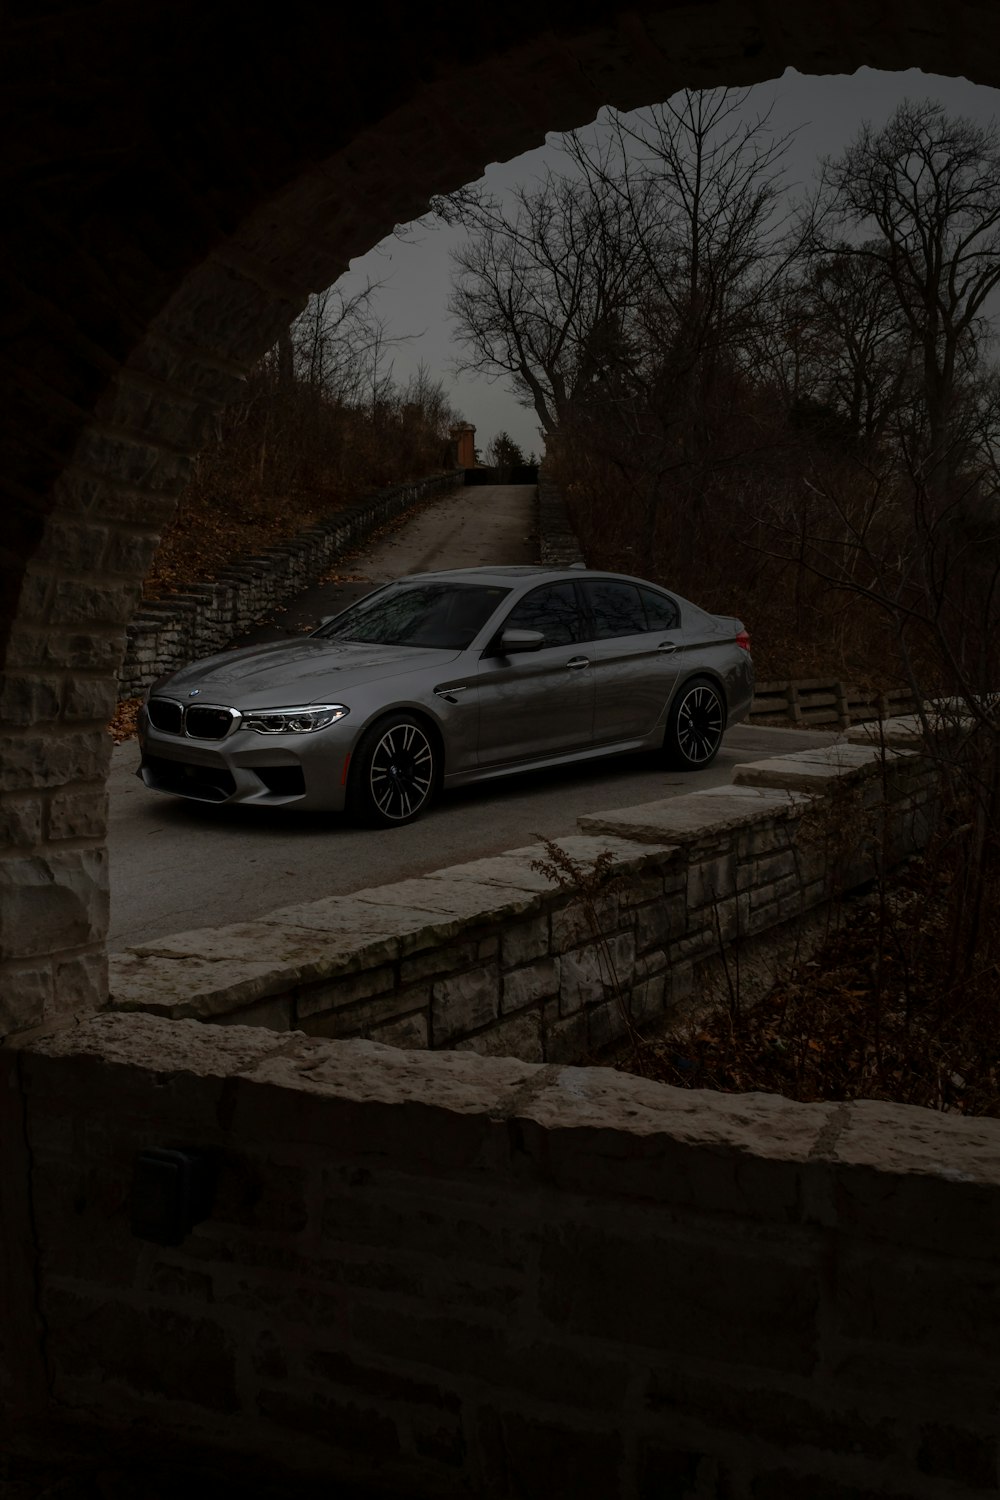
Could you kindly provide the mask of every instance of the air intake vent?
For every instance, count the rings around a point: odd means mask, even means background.
[[[164,698],[150,698],[147,709],[150,721],[155,728],[161,732],[180,735],[182,733],[183,709],[180,703]]]
[[[211,706],[194,705],[187,708],[185,715],[185,731],[188,737],[205,740],[220,740],[225,737],[233,725],[240,716],[236,710]]]

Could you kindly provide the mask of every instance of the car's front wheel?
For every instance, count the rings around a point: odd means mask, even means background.
[[[683,684],[670,710],[664,741],[664,753],[668,764],[675,769],[692,771],[707,767],[714,759],[720,747],[726,720],[725,703],[720,689],[708,678],[695,678]]]
[[[347,810],[364,823],[382,827],[399,826],[410,822],[423,812],[432,798],[437,778],[437,752],[430,733],[417,719],[406,714],[397,714],[378,721],[364,733],[352,757],[349,771]]]

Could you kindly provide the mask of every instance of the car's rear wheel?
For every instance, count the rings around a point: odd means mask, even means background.
[[[720,747],[726,721],[725,703],[720,689],[709,678],[692,678],[681,687],[671,707],[664,740],[664,754],[668,764],[674,769],[692,771],[707,767],[714,759]]]
[[[398,826],[411,822],[425,810],[432,798],[437,778],[437,751],[431,734],[418,719],[406,714],[396,714],[378,721],[364,733],[352,757],[348,781],[347,810],[365,824],[384,827]]]

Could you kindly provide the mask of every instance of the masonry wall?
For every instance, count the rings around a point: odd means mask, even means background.
[[[929,1500],[996,1495],[996,1424],[1000,1125],[876,1103],[797,1105],[773,1096],[686,1093],[601,1069],[552,1068],[458,1053],[426,1053],[137,1016],[102,1016],[8,1057],[5,1097],[23,1100],[38,1281],[23,1303],[39,1320],[53,1447],[79,1427],[118,1459],[222,1455],[264,1477],[383,1484],[392,1496],[543,1500],[567,1494],[625,1500],[829,1500],[842,1496]],[[216,1175],[214,1206],[179,1244],[169,1246],[134,1237],[129,1196],[138,1151],[173,1146],[208,1154]],[[25,1388],[17,1388],[6,1414],[16,1423]]]
[[[411,483],[391,487],[340,511],[258,556],[240,559],[211,582],[196,585],[190,592],[144,602],[128,624],[126,652],[120,675],[119,696],[125,698],[142,694],[157,678],[193,660],[225,649],[251,626],[270,617],[283,604],[320,578],[335,560],[370,537],[375,530],[414,505],[449,491],[462,483],[462,472],[457,470]]]
[[[631,1022],[641,1029],[679,1018],[717,992],[736,988],[745,1003],[787,965],[788,953],[819,930],[832,897],[872,877],[881,862],[893,863],[923,843],[933,812],[934,773],[924,757],[911,751],[845,743],[735,768],[736,784],[578,820],[581,833],[558,843],[585,877],[603,855],[611,882],[581,901],[572,875],[555,875],[545,846],[533,845],[405,881],[280,910],[251,922],[157,938],[110,957],[112,1009],[301,1031],[326,1038],[366,1037],[402,1047],[466,1049],[548,1063],[578,1062],[599,1054],[621,1038]],[[899,721],[884,732],[905,742],[911,731]]]

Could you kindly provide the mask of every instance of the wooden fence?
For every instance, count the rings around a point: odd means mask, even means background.
[[[883,693],[851,687],[840,681],[809,679],[800,681],[757,683],[749,717],[750,722],[769,723],[777,721],[799,725],[826,725],[846,728],[853,724],[890,717],[914,711],[916,705],[910,690],[903,688]]]

